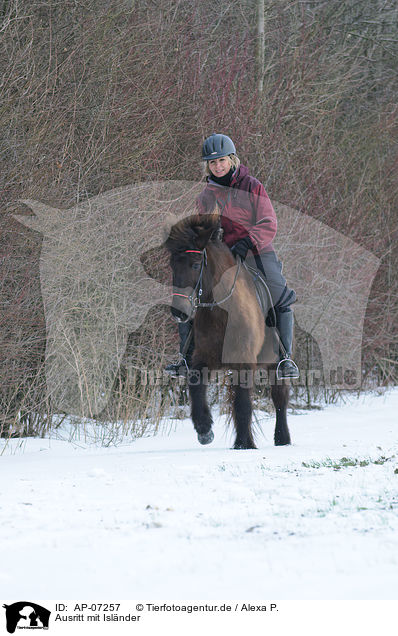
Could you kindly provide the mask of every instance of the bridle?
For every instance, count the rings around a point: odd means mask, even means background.
[[[177,322],[182,323],[186,323],[192,320],[194,317],[198,308],[208,308],[212,309],[215,307],[220,305],[229,299],[233,294],[242,262],[240,256],[237,260],[237,266],[232,286],[230,290],[226,296],[220,300],[207,303],[200,300],[203,293],[203,276],[204,268],[207,267],[207,252],[205,247],[203,250],[185,250],[185,253],[193,253],[202,254],[202,259],[198,279],[192,293],[189,295],[173,292],[173,296],[177,296],[185,298],[190,302],[191,308],[191,313],[184,319],[176,317]]]

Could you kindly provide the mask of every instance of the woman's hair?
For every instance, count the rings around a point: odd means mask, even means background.
[[[229,160],[230,160],[231,166],[235,171],[240,165],[240,160],[237,155],[233,154],[229,154],[231,155],[227,155]],[[204,167],[204,171],[206,176],[211,176],[212,174],[209,167],[209,161],[206,161]]]

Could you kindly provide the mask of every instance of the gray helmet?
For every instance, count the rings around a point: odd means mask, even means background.
[[[227,136],[223,134],[219,134],[213,133],[204,142],[202,148],[202,160],[207,161],[218,158],[226,156],[230,154],[236,154],[235,146],[231,139]]]

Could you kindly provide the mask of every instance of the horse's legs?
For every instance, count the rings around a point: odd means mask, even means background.
[[[271,395],[276,411],[276,423],[274,437],[274,441],[275,445],[287,445],[291,443],[287,420],[287,408],[289,397],[290,388],[289,384],[284,381],[272,383],[271,388]]]
[[[191,417],[196,431],[198,435],[199,442],[204,445],[212,442],[214,438],[212,427],[213,421],[207,401],[206,394],[207,387],[203,380],[202,364],[199,368],[196,365],[188,374],[188,381],[191,400]]]
[[[232,387],[233,395],[233,416],[236,433],[236,439],[234,445],[234,449],[252,449],[256,448],[253,437],[251,428],[252,410],[252,405],[250,393],[250,389],[238,385]]]

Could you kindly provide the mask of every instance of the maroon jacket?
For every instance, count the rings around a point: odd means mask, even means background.
[[[224,240],[230,248],[240,239],[249,236],[254,245],[253,253],[256,254],[273,250],[272,241],[276,235],[277,227],[277,222],[274,209],[262,183],[254,177],[250,176],[247,167],[242,165],[233,173],[230,187],[220,186],[209,178],[207,185],[197,199],[197,206],[200,214],[211,213],[217,203],[221,213],[221,224],[224,231]]]

